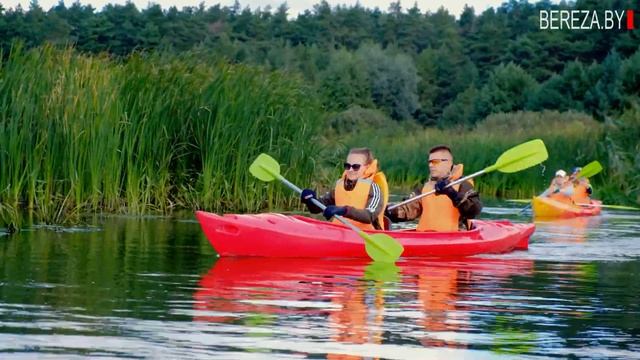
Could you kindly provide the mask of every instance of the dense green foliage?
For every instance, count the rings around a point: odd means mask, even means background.
[[[286,4],[275,10],[220,6],[161,9],[157,4],[141,10],[132,5],[108,5],[99,11],[76,2],[68,8],[62,3],[46,11],[34,1],[28,10],[0,8],[0,221],[13,223],[21,206],[35,210],[41,218],[58,223],[72,214],[98,210],[137,213],[181,207],[228,211],[252,211],[296,202],[278,187],[254,183],[245,170],[257,152],[267,151],[286,165],[285,174],[301,184],[324,184],[340,171],[334,167],[350,145],[371,146],[378,153],[393,182],[407,186],[423,177],[423,152],[434,143],[450,143],[470,171],[488,166],[500,152],[520,141],[542,136],[551,151],[547,168],[565,168],[598,159],[606,163],[599,194],[607,199],[640,201],[638,147],[640,112],[640,32],[621,30],[563,31],[539,30],[538,15],[540,9],[633,9],[634,1],[578,1],[574,4],[512,0],[478,14],[469,6],[457,18],[444,9],[426,13],[394,3],[385,11],[357,6],[332,8],[324,1],[294,18],[288,18]],[[545,187],[550,171],[533,170],[511,178],[493,174],[484,178],[478,187],[487,194],[527,195]]]
[[[102,210],[112,212],[143,213],[154,210],[167,211],[176,206],[216,210],[256,211],[268,205],[289,204],[292,198],[278,187],[269,187],[252,178],[246,169],[259,153],[267,152],[289,166],[282,170],[294,182],[309,182],[313,172],[314,134],[318,126],[319,104],[307,93],[299,78],[243,66],[209,62],[197,56],[132,56],[122,63],[102,57],[87,57],[70,50],[58,50],[47,46],[31,50],[14,47],[0,70],[0,161],[2,172],[0,179],[0,201],[7,214],[21,205],[34,210],[43,220],[58,223],[74,213]]]
[[[619,201],[632,201],[640,204],[640,110],[637,106],[627,111],[618,119],[608,121],[606,125],[607,130],[603,148],[604,152],[603,157],[608,160],[608,171],[611,180],[607,182],[604,191],[606,195]]]
[[[192,7],[163,9],[156,4],[141,10],[131,3],[123,5],[108,5],[99,11],[79,3],[67,7],[62,3],[46,11],[33,2],[29,9],[0,9],[0,46],[6,52],[14,41],[19,39],[31,48],[45,43],[70,44],[82,52],[95,53],[107,52],[117,56],[125,56],[135,51],[166,50],[179,52],[195,48],[232,62],[262,65],[268,68],[301,73],[318,91],[327,109],[343,110],[352,105],[378,108],[394,119],[412,118],[423,124],[450,126],[463,123],[473,124],[494,112],[529,110],[569,110],[584,111],[600,120],[612,114],[619,114],[631,97],[638,96],[638,88],[624,83],[637,80],[625,78],[622,69],[629,67],[629,57],[638,55],[639,36],[637,31],[617,30],[539,30],[539,11],[544,9],[617,10],[633,9],[637,2],[630,0],[578,0],[574,4],[510,0],[496,9],[491,8],[479,14],[467,6],[461,14],[450,14],[444,9],[423,14],[416,6],[404,10],[399,3],[392,3],[386,11],[358,6],[332,8],[324,1],[294,18],[290,18],[285,3],[278,8],[250,9],[237,2],[232,6]]]

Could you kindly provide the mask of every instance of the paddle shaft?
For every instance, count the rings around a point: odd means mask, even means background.
[[[640,208],[632,207],[628,206],[614,205],[596,204],[584,203],[577,203],[574,205],[577,205],[585,207],[594,207],[607,208],[625,210],[640,210]]]
[[[527,210],[532,207],[533,201],[531,200],[529,200],[529,203],[518,212],[518,214],[522,214],[523,213]],[[554,194],[559,192],[559,190],[557,190],[553,192]],[[540,197],[542,194],[538,196]]]
[[[531,202],[528,204],[519,211],[518,214],[522,214],[523,213],[527,210],[532,207],[532,202]]]
[[[280,174],[272,174],[275,176],[281,181],[288,187],[293,190],[299,194],[303,191],[294,184],[290,182]],[[358,233],[363,233],[362,231],[350,222],[339,215],[333,216],[342,223]],[[312,202],[322,210],[324,211],[327,207],[325,205],[315,198],[312,198]],[[379,246],[375,242],[371,242],[376,246]]]
[[[388,207],[389,210],[392,210],[396,208],[427,196],[436,193],[435,189],[430,191],[419,195]],[[449,183],[446,188],[459,184],[465,181],[485,173],[487,169],[484,169],[477,172]]]

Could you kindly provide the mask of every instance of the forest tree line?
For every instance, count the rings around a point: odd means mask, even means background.
[[[451,14],[445,9],[424,13],[415,5],[405,9],[400,2],[391,3],[388,9],[369,9],[358,5],[331,7],[325,0],[295,17],[290,17],[286,3],[276,9],[243,7],[238,1],[232,6],[203,6],[165,9],[153,4],[144,9],[137,9],[133,3],[106,6],[100,10],[77,2],[68,7],[62,2],[48,10],[42,8],[34,0],[28,10],[0,8],[0,46],[6,58],[16,40],[28,47],[37,47],[47,43],[62,46],[72,46],[80,52],[94,54],[106,53],[123,58],[134,52],[168,51],[173,53],[194,52],[206,59],[220,59],[298,74],[314,87],[327,112],[340,112],[354,105],[380,110],[395,120],[413,119],[424,125],[473,125],[490,114],[523,110],[574,110],[592,115],[599,120],[618,115],[638,102],[640,94],[640,37],[638,31],[618,30],[539,30],[539,10],[552,9],[633,9],[635,1],[600,1],[584,0],[573,3],[529,2],[512,0],[480,13],[468,6],[459,14]]]

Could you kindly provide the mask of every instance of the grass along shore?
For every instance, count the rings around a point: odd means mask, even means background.
[[[294,182],[309,183],[313,177],[315,148],[313,139],[319,126],[320,105],[309,93],[302,80],[289,74],[265,71],[254,67],[208,62],[195,53],[180,56],[154,55],[134,55],[122,61],[104,57],[85,56],[71,49],[61,50],[48,46],[27,51],[17,44],[0,67],[0,221],[19,226],[19,212],[24,209],[34,212],[36,217],[47,223],[61,223],[71,221],[82,213],[99,211],[136,214],[151,212],[166,212],[177,207],[223,211],[252,212],[271,206],[292,206],[295,201],[286,190],[258,182],[246,171],[252,161],[260,152],[267,152],[286,165],[282,172]]]
[[[279,184],[265,184],[251,177],[247,168],[259,153],[267,152],[281,163],[283,175],[300,186],[326,190],[342,172],[341,165],[349,147],[372,147],[392,188],[408,192],[427,177],[426,152],[432,145],[444,143],[451,145],[457,162],[464,163],[466,175],[491,165],[506,149],[533,138],[543,138],[550,156],[542,165],[514,174],[493,173],[476,178],[476,186],[483,196],[517,198],[529,197],[544,190],[557,168],[567,170],[599,159],[606,170],[592,179],[597,197],[611,203],[640,202],[638,144],[640,111],[632,108],[620,118],[601,123],[582,113],[542,111],[491,115],[471,128],[424,128],[413,123],[392,121],[381,112],[355,107],[331,117],[322,109],[320,100],[301,78],[288,73],[266,71],[255,67],[211,61],[194,51],[179,55],[135,54],[125,59],[82,55],[72,49],[58,49],[49,46],[28,50],[16,44],[0,66],[0,226],[19,228],[25,211],[35,220],[51,224],[73,223],[84,214],[101,212],[134,214],[167,213],[175,209],[201,209],[219,212],[248,212],[301,209],[297,196]]]

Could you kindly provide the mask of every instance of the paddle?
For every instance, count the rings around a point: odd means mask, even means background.
[[[508,202],[523,203],[527,203],[527,205],[518,211],[517,215],[521,215],[522,214],[529,209],[532,205],[532,200],[528,199],[510,199],[512,200],[507,200]]]
[[[367,234],[342,217],[336,215],[335,218],[356,232],[364,239],[366,253],[375,261],[394,263],[400,256],[404,249],[402,245],[390,236],[385,234]],[[280,164],[269,155],[262,153],[254,160],[249,169],[250,173],[255,177],[262,181],[269,182],[278,179],[291,189],[299,194],[303,191],[283,177],[280,173]],[[321,209],[324,210],[326,206],[314,198],[313,203]]]
[[[548,158],[547,150],[542,140],[535,139],[516,146],[504,152],[497,160],[494,164],[482,170],[452,182],[447,185],[447,187],[453,186],[480,175],[497,170],[504,173],[511,173],[520,171],[541,163]],[[409,199],[389,207],[390,210],[435,193],[435,189]]]
[[[529,203],[532,201],[529,199],[508,199],[507,202],[524,203]]]
[[[603,170],[603,168],[601,164],[596,160],[586,165],[580,170],[576,176],[576,178],[585,177],[583,178],[588,178],[593,176],[597,174]]]
[[[640,211],[640,208],[627,206],[617,205],[606,205],[602,204],[596,205],[597,204],[580,203],[576,203],[576,205],[587,207],[596,207],[607,208],[625,210],[629,210]]]

